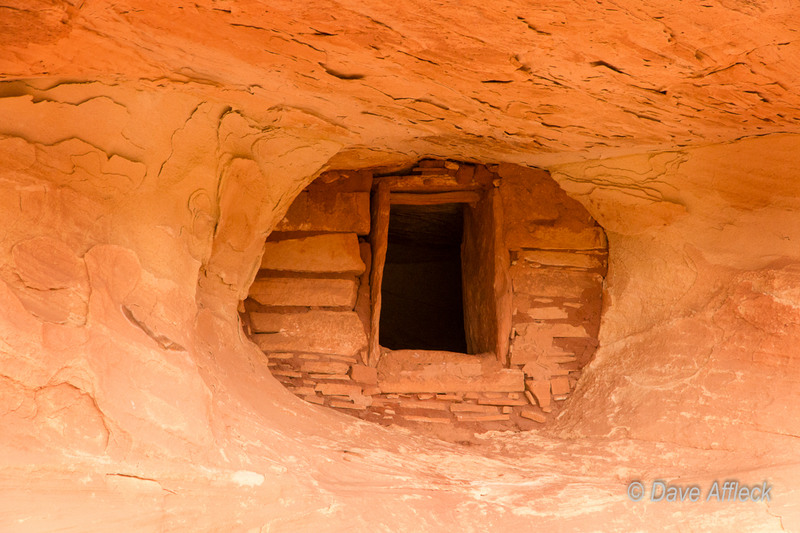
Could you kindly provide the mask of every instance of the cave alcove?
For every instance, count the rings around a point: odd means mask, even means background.
[[[509,165],[504,167],[430,159],[400,173],[372,169],[357,171],[328,171],[303,190],[267,239],[261,267],[241,308],[246,331],[265,354],[274,376],[302,399],[385,425],[404,425],[448,439],[448,427],[460,438],[466,432],[480,433],[493,429],[519,431],[544,427],[562,411],[597,346],[607,261],[605,233],[580,204],[568,197],[546,172]]]
[[[784,1],[503,3],[243,2],[10,1],[1,6],[0,183],[0,532],[23,533],[62,531],[555,531],[800,531],[800,163],[798,3]],[[466,350],[390,349],[380,323],[392,206],[414,199],[411,194],[463,205],[461,302]],[[769,501],[650,501],[653,480],[707,492],[715,482],[773,488]],[[628,490],[636,482],[646,489],[640,502]]]

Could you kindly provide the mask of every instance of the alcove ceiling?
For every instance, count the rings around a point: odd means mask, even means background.
[[[256,1],[146,2],[25,2],[11,0],[2,17],[5,53],[0,61],[4,79],[32,79],[34,87],[57,87],[53,98],[100,108],[113,107],[114,97],[104,102],[85,101],[91,93],[124,91],[144,95],[154,91],[228,106],[262,128],[300,123],[328,140],[378,150],[467,156],[545,165],[585,158],[735,141],[741,138],[796,131],[800,117],[797,27],[794,23],[796,8],[790,1],[755,2],[732,0],[710,2],[690,8],[682,1],[554,2],[539,6],[514,1],[447,3],[432,8],[424,2],[350,4],[346,2],[260,2]],[[3,87],[5,94],[36,93],[22,84]],[[69,82],[96,82],[94,87],[69,88]]]

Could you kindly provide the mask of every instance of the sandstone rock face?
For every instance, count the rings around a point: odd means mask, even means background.
[[[790,2],[459,3],[456,5],[309,2],[6,2],[0,7],[0,531],[661,531],[665,526],[706,531],[800,530],[800,99],[798,85],[797,6]],[[362,310],[313,309],[307,312],[347,315],[345,327],[333,319],[325,337],[298,351],[273,349],[269,358],[249,340],[237,312],[260,270],[265,243],[307,184],[331,169],[359,177],[364,168],[401,172],[423,157],[496,165],[502,180],[518,180],[517,195],[536,195],[538,166],[549,174],[603,229],[609,243],[598,350],[575,384],[535,360],[519,364],[525,391],[400,394],[368,406],[372,377],[321,360],[313,349],[330,350],[340,330],[362,331],[359,344],[346,344],[339,360],[352,369],[366,344]],[[546,201],[538,209],[505,211],[515,267],[593,269],[604,242],[598,229],[551,230],[545,228],[563,211]],[[519,399],[557,403],[556,394],[571,387],[559,417],[546,422],[539,408],[523,411],[530,425],[547,429],[475,438],[464,434],[471,447],[379,426],[313,404],[372,411],[423,425],[502,423]],[[321,204],[307,198],[318,231],[364,235],[370,193],[330,173]],[[758,504],[734,502],[649,502],[651,482],[656,479],[699,486],[705,495],[713,480],[772,485],[771,501]],[[560,319],[537,294],[511,302],[518,325]],[[295,362],[307,375],[334,376],[318,391],[300,371],[291,394],[272,375],[293,370]],[[280,340],[304,335],[300,324],[266,324]],[[632,480],[642,480],[648,497],[632,502],[625,491]],[[580,264],[542,253],[581,250]],[[570,337],[553,346],[552,358],[575,348]],[[546,344],[547,335],[524,336],[527,345]],[[282,227],[282,239],[313,228]],[[544,244],[571,238],[569,249]],[[515,223],[525,214],[536,227]]]

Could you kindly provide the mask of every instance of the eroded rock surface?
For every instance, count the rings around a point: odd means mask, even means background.
[[[721,1],[700,6],[677,1],[529,5],[518,2],[456,4],[309,2],[202,1],[194,2],[6,1],[0,7],[0,358],[0,525],[3,531],[104,530],[173,531],[364,531],[659,530],[667,524],[683,529],[768,531],[800,529],[798,358],[800,222],[798,55],[794,3]],[[479,446],[461,446],[356,420],[299,400],[272,378],[264,354],[244,335],[236,312],[260,266],[265,241],[302,189],[326,169],[403,168],[424,157],[542,167],[605,228],[610,253],[598,350],[552,430],[536,434],[487,434]],[[713,480],[737,479],[750,486],[766,480],[773,486],[771,502],[635,503],[625,494],[629,481],[663,479],[708,487]]]

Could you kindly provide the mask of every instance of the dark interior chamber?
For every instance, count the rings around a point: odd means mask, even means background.
[[[380,345],[392,349],[412,349],[443,350],[467,353],[462,297],[461,248],[463,232],[463,204],[443,204],[423,206],[397,205],[391,206],[386,262],[383,275],[380,326]]]

